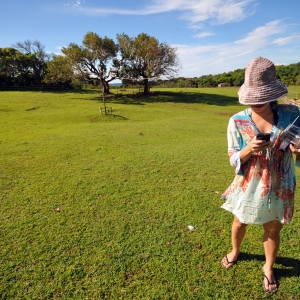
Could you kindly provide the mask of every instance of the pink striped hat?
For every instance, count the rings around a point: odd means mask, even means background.
[[[250,105],[263,104],[274,101],[288,94],[288,88],[282,83],[276,79],[276,71],[274,63],[267,59],[262,57],[258,57],[252,60],[251,60],[246,69],[245,74],[245,79],[244,83],[240,88],[238,92],[239,98],[239,102],[243,104]]]

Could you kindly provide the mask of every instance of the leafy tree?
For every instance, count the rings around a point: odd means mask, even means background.
[[[291,64],[287,66],[282,65],[280,66],[276,66],[276,68],[277,78],[284,83],[288,85],[293,84],[299,85],[299,82],[298,77],[300,74],[300,63],[295,63],[297,64]]]
[[[165,43],[160,43],[156,38],[143,33],[139,34],[136,38],[130,38],[128,35],[124,34],[117,35],[121,55],[120,64],[120,75],[123,80],[127,80],[140,81],[141,79],[144,87],[144,94],[149,94],[149,81],[156,80],[162,77],[166,77],[171,78],[177,74],[179,66],[179,63],[176,52],[176,48],[171,47]]]
[[[205,75],[200,77],[198,81],[199,82],[199,86],[204,87],[213,87],[217,86],[217,84],[216,77],[210,74],[211,75]]]
[[[231,86],[241,86],[244,82],[245,69],[236,69],[236,70],[220,74],[212,75],[213,74],[200,76],[198,79],[192,78],[187,78],[181,77],[175,78],[171,80],[166,81],[159,81],[160,86],[173,87],[189,87],[196,86],[194,82],[198,83],[198,87],[216,87],[220,83],[225,83]],[[288,85],[300,85],[300,61],[299,63],[287,65],[288,66],[282,65],[276,67],[277,78],[282,82]]]
[[[233,84],[235,86],[241,86],[244,82],[244,77],[238,76],[234,79]]]
[[[47,54],[45,50],[45,46],[40,42],[36,40],[32,42],[31,40],[26,40],[23,42],[19,42],[12,46],[23,54],[22,58],[20,62],[20,65],[23,70],[21,75],[24,81],[28,84],[40,84],[42,81],[46,72],[47,62],[50,58],[50,54]]]
[[[20,73],[20,58],[22,55],[19,51],[13,48],[9,47],[5,48],[0,48],[0,85],[5,86],[11,86],[16,84]]]
[[[298,76],[295,78],[295,85],[300,85],[300,75],[296,75]]]
[[[76,79],[77,79],[73,71],[72,66],[68,61],[65,56],[61,55],[53,55],[51,60],[47,62],[47,72],[45,76],[43,81],[48,84],[65,85],[71,85],[71,83],[76,83]]]
[[[79,78],[83,81],[90,82],[93,80],[98,80],[101,82],[103,94],[109,93],[109,86],[108,82],[116,78],[115,73],[112,77],[109,69],[108,71],[108,63],[116,56],[118,51],[118,47],[113,40],[106,37],[102,38],[95,33],[89,31],[83,38],[82,46],[72,43],[67,47],[62,47],[62,52],[66,57],[67,60],[72,66],[75,78]]]

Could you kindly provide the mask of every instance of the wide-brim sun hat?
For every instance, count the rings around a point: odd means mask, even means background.
[[[245,79],[244,83],[240,88],[238,92],[239,97],[239,101],[241,104],[252,105],[257,105],[264,104],[270,102],[275,101],[287,95],[288,91],[287,87],[282,83],[276,79],[276,71],[274,63],[267,59],[262,57],[258,57],[252,60],[251,60],[246,69],[245,74]]]

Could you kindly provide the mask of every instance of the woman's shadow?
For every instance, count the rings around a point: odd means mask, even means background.
[[[300,260],[294,258],[282,257],[281,258],[280,256],[276,258],[276,265],[282,265],[279,267],[275,267],[274,270],[276,278],[279,279],[285,277],[293,277],[300,276]],[[264,262],[265,260],[265,256],[263,255],[240,253],[239,258],[239,260],[256,260]]]

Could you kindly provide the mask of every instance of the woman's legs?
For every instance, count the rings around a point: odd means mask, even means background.
[[[279,222],[275,220],[274,220],[263,225],[264,231],[264,236],[263,241],[265,252],[266,262],[263,268],[265,274],[271,283],[275,280],[273,272],[273,266],[275,262],[280,242],[280,232],[283,226],[284,225]],[[269,285],[266,278],[264,281],[265,289],[271,291],[275,289],[276,289],[276,285]]]
[[[246,232],[246,227],[247,225],[240,222],[238,218],[235,215],[234,218],[232,225],[232,231],[231,235],[232,245],[232,250],[231,252],[227,254],[227,260],[225,256],[222,260],[222,263],[224,267],[228,269],[234,264],[229,262],[235,262],[237,259],[240,252],[240,247],[241,245]]]

